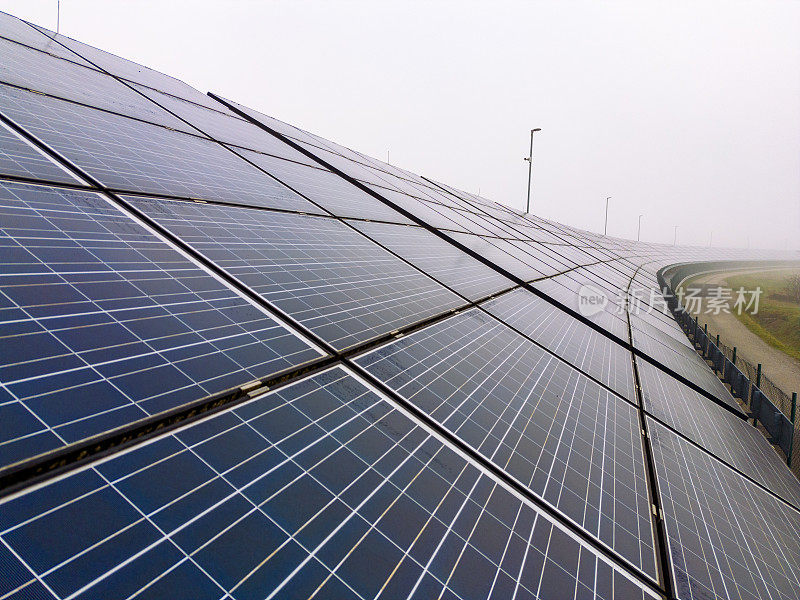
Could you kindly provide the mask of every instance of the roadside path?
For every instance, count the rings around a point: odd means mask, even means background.
[[[767,376],[788,395],[795,391],[800,392],[800,362],[768,344],[751,331],[732,314],[722,312],[718,315],[701,313],[697,315],[700,325],[708,323],[709,333],[715,336],[718,332],[722,342],[728,345],[737,347],[737,354],[754,364],[761,363],[763,374]],[[759,271],[727,271],[707,274],[690,280],[692,284],[707,284],[730,287],[725,278],[736,275],[761,272]]]

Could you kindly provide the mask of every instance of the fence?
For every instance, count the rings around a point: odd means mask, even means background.
[[[771,443],[779,447],[785,456],[787,464],[795,475],[800,479],[800,460],[792,460],[793,449],[800,448],[800,423],[796,416],[797,394],[790,397],[761,372],[761,365],[756,366],[737,354],[735,347],[729,347],[710,334],[679,305],[671,306],[677,321],[684,330],[698,352],[730,387],[732,395],[741,399],[749,409],[748,414],[755,426],[761,425]]]

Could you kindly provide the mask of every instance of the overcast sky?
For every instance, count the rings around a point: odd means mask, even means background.
[[[678,243],[708,245],[712,230],[716,245],[768,247],[800,248],[800,2],[409,2],[307,2],[299,1],[251,2],[62,0],[60,32],[182,79],[204,92],[211,90],[350,147],[401,166],[517,208],[524,208],[527,178],[526,157],[531,127],[541,127],[534,151],[533,212],[579,227],[602,232],[605,196],[611,196],[608,233],[634,239],[640,213],[644,240],[672,243],[674,225],[678,225]],[[0,0],[0,9],[55,30],[56,0]]]

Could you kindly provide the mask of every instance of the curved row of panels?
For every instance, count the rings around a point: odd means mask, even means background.
[[[95,48],[0,13],[0,481],[15,483],[0,498],[0,598],[660,598],[796,598],[800,593],[800,486],[691,346],[662,303],[656,271],[672,263],[702,260],[793,258],[773,253],[677,248],[607,238],[535,217],[402,170]],[[77,447],[88,451],[56,477],[23,482],[13,478],[57,461]],[[608,300],[589,316],[580,302],[587,288]],[[155,432],[132,445],[125,435],[148,422]],[[115,452],[91,455],[102,439],[121,444]],[[215,414],[203,416],[194,407],[219,397]],[[176,414],[184,425],[157,433]]]

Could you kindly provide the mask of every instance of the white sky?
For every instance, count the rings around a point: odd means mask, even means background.
[[[800,248],[800,2],[576,2],[317,2],[297,1],[250,2],[62,0],[60,32],[180,78],[204,92],[210,90],[383,160],[388,149],[395,164],[520,209],[525,205],[529,129],[541,126],[534,152],[533,213],[587,229],[602,232],[605,196],[611,196],[608,234],[635,238],[638,214],[643,214],[641,239],[672,243],[674,225],[678,225],[678,243],[707,245],[712,231],[714,245],[763,247]],[[0,0],[0,10],[55,29],[56,0]]]

